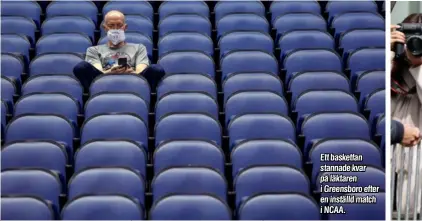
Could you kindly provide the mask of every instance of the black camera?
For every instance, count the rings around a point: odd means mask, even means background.
[[[407,49],[413,56],[417,57],[421,57],[422,55],[422,23],[400,23],[402,24],[397,24],[401,27],[396,30],[405,34],[406,38],[406,43]],[[404,55],[404,45],[401,43],[396,43],[394,53],[395,51],[395,57],[398,58]]]

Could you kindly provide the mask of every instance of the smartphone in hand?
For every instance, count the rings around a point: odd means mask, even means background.
[[[127,62],[127,58],[125,57],[120,57],[122,58],[118,58],[118,65],[121,67],[127,67],[128,66]]]

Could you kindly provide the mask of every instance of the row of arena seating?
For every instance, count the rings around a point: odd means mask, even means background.
[[[201,1],[129,2],[53,1],[49,3],[30,1],[2,1],[1,109],[2,143],[2,219],[65,220],[154,219],[195,220],[240,219],[244,220],[323,219],[385,219],[385,175],[384,171],[385,133],[385,33],[382,2],[366,1],[263,1],[237,1],[205,2]],[[82,60],[88,47],[106,42],[101,26],[105,12],[118,9],[125,14],[128,25],[127,42],[145,44],[152,62],[160,64],[167,73],[157,88],[151,88],[142,76],[125,74],[99,76],[85,92],[73,74],[73,67]],[[332,172],[319,173],[320,166],[349,164],[357,162],[321,162],[320,155],[326,153],[363,155],[360,164],[369,166],[365,172],[349,173],[358,177],[358,183],[330,183],[331,186],[380,186],[376,204],[345,205],[346,214],[320,214],[319,197],[333,195],[319,192],[319,176],[340,173]]]

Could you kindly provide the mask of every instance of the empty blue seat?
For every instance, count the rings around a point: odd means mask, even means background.
[[[182,1],[184,2],[178,1],[165,1],[160,4],[158,11],[160,21],[168,16],[175,14],[196,14],[200,15],[204,17],[209,17],[210,13],[210,11],[208,5],[203,1]]]
[[[214,143],[201,140],[173,140],[175,141],[166,142],[159,145],[156,149],[153,156],[154,168],[154,173],[158,174],[168,168],[173,167],[185,167],[189,166],[208,167],[216,170],[222,174],[224,174],[225,159],[224,154],[221,148]]]
[[[125,38],[127,43],[141,44],[145,46],[147,50],[148,55],[151,61],[153,50],[153,43],[151,39],[147,36],[141,33],[135,32],[125,32]],[[105,44],[108,42],[108,38],[105,36],[104,36],[100,38],[98,42],[98,45]]]
[[[384,29],[385,22],[381,15],[375,13],[369,12],[351,12],[349,13],[345,13],[338,16],[332,20],[331,26],[334,30],[334,37],[339,40],[340,35],[345,32],[354,29]]]
[[[227,126],[231,120],[237,116],[249,113],[274,113],[282,115],[288,115],[289,108],[286,100],[281,96],[275,93],[267,91],[240,91],[228,98],[224,104],[225,112],[225,122]]]
[[[273,23],[273,25],[276,30],[277,35],[276,42],[282,36],[288,32],[298,30],[303,30],[310,29],[323,31],[327,31],[327,24],[323,17],[319,14],[305,13],[289,13],[278,17]]]
[[[215,16],[215,21],[217,24],[219,20],[225,16],[231,14],[240,13],[244,13],[255,14],[260,16],[265,17],[266,13],[265,10],[265,6],[259,1],[218,1],[214,8]]]
[[[312,114],[305,119],[303,123],[301,128],[301,132],[304,137],[304,155],[307,156],[310,149],[312,145],[320,139],[337,138],[370,139],[370,130],[368,123],[365,118],[361,115],[357,113],[345,112],[338,112],[336,113],[318,113]]]
[[[368,118],[369,123],[374,127],[376,123],[379,116],[385,113],[385,101],[386,97],[384,88],[382,89],[374,92],[367,96],[367,97],[364,108],[367,111],[369,111],[369,120]]]
[[[271,21],[273,22],[280,16],[291,13],[307,13],[320,14],[321,12],[321,8],[318,2],[316,1],[274,1],[275,2],[272,2],[269,11],[270,9],[271,17]]]
[[[62,93],[67,95],[78,101],[81,108],[83,103],[82,97],[83,95],[83,89],[80,83],[74,76],[66,75],[58,75],[52,74],[54,75],[41,75],[30,77],[25,83],[22,87],[22,96],[34,93]]]
[[[227,182],[223,175],[215,170],[204,167],[178,167],[176,168],[169,168],[162,171],[154,177],[151,186],[153,197],[153,201],[155,202],[170,194],[206,194],[213,195],[225,201],[227,192]]]
[[[236,177],[233,185],[236,192],[236,205],[238,209],[243,201],[250,197],[260,193],[277,192],[294,192],[301,193],[306,195],[310,194],[310,183],[308,178],[304,172],[298,169],[288,166],[276,166],[269,165],[265,166],[255,166],[241,170]]]
[[[17,55],[9,53],[2,53],[1,56],[1,75],[6,77],[16,84],[19,85],[21,84],[21,76],[25,71],[25,65],[22,59],[20,59]]]
[[[141,15],[146,17],[152,21],[153,21],[154,16],[154,12],[153,8],[149,2],[147,1],[135,1],[137,2],[129,1],[108,1],[104,6],[102,10],[102,13],[104,17],[109,11],[116,10],[121,12],[126,15]]]
[[[55,1],[48,5],[46,9],[46,18],[49,18],[57,16],[64,16],[68,15],[73,16],[84,16],[90,18],[96,25],[97,23],[98,9],[96,5],[91,1],[79,1],[75,2],[67,1]]]
[[[170,93],[163,96],[157,101],[155,111],[155,115],[156,121],[167,115],[175,113],[203,113],[208,115],[212,117],[217,120],[219,115],[218,105],[217,101],[210,96],[204,93],[196,92],[173,92],[175,93]]]
[[[124,168],[89,168],[91,169],[82,170],[73,175],[71,180],[69,181],[68,200],[74,199],[84,195],[122,195],[137,199],[141,205],[144,205],[144,201],[145,187],[144,178],[134,171]]]
[[[204,114],[196,113],[179,113],[175,114],[168,115],[160,119],[156,124],[155,129],[156,137],[155,142],[156,146],[160,145],[163,142],[180,139],[198,139],[205,140],[213,142],[218,145],[222,145],[222,130],[221,126],[218,121],[210,116]]]
[[[3,16],[2,14],[1,19],[1,30],[2,34],[18,34],[26,36],[32,45],[34,45],[35,41],[35,33],[37,29],[37,26],[35,22],[29,18],[25,17],[15,16]]]
[[[299,72],[308,71],[329,71],[342,72],[342,63],[339,55],[335,52],[330,50],[320,49],[308,49],[302,50],[295,51],[287,55],[283,63],[284,68],[286,71],[286,82],[284,83],[289,83],[292,77]]]
[[[214,53],[214,48],[212,39],[208,36],[195,32],[173,32],[168,34],[161,37],[158,43],[158,53],[159,57],[160,57],[170,52],[181,51],[200,51],[212,57]]]
[[[1,134],[3,138],[5,128],[7,124],[7,116],[6,116],[8,112],[8,108],[7,103],[2,100],[1,101]]]
[[[327,3],[325,11],[328,15],[329,22],[331,22],[335,17],[344,13],[351,12],[372,12],[376,13],[378,10],[378,8],[375,2],[376,1],[337,1],[339,2],[333,1],[331,1]]]
[[[360,74],[358,78],[357,77],[356,85],[354,85],[354,89],[355,91],[360,93],[360,103],[362,107],[364,100],[366,96],[378,90],[383,89],[385,88],[385,84],[386,72],[384,71],[367,71],[361,74]]]
[[[58,176],[51,171],[35,169],[17,169],[15,170],[7,170],[1,172],[1,194],[4,195],[21,196],[25,196],[36,197],[41,199],[50,201],[55,211],[58,211],[59,207],[59,196],[61,192],[61,185]]]
[[[232,172],[232,176],[235,177],[240,172],[250,167],[255,166],[274,165],[272,166],[280,165],[284,165],[289,166],[300,169],[302,168],[302,154],[298,147],[293,142],[286,140],[281,139],[277,140],[273,139],[258,139],[254,140],[246,140],[236,145],[232,150],[230,155],[233,166]]]
[[[11,113],[13,112],[14,96],[16,93],[16,87],[11,80],[4,76],[1,76],[1,100],[5,102],[8,106],[8,112]]]
[[[86,102],[85,107],[85,118],[87,119],[92,117],[96,115],[112,113],[124,113],[133,114],[137,116],[142,119],[146,123],[148,123],[149,104],[139,96],[134,94],[126,93],[100,93],[93,96]]]
[[[385,47],[385,30],[369,29],[357,29],[351,30],[346,32],[340,37],[339,46],[343,51],[343,58],[347,58],[348,53],[352,52],[357,49],[368,47]]]
[[[61,116],[70,121],[76,126],[78,121],[77,122],[77,118],[79,113],[79,106],[78,102],[69,96],[64,94],[42,93],[38,93],[36,94],[30,94],[23,96],[16,102],[14,110],[14,117],[18,117],[23,115],[32,114],[48,114]]]
[[[68,154],[73,154],[73,140],[75,133],[72,123],[64,118],[60,116],[52,115],[38,115],[33,114],[29,115],[24,115],[14,118],[9,124],[6,131],[5,135],[6,145],[17,141],[34,140],[51,141],[55,141],[59,143],[65,147]]]
[[[118,220],[122,219],[129,220],[143,220],[145,211],[139,204],[137,201],[131,198],[117,195],[105,195],[101,196],[95,195],[97,196],[86,196],[78,198],[72,200],[67,202],[63,209],[61,213],[61,219],[66,220]]]
[[[317,177],[321,170],[321,166],[325,165],[329,166],[333,166],[337,165],[342,166],[346,164],[351,165],[351,164],[360,165],[368,165],[377,167],[381,166],[382,160],[382,156],[378,147],[372,142],[367,140],[359,139],[327,139],[317,142],[309,152],[309,159],[312,164],[312,174],[311,179],[312,183],[316,183]],[[321,156],[326,156],[327,152],[330,155],[328,160],[332,157],[341,156],[349,157],[350,160],[346,161],[332,161],[321,160]],[[347,127],[354,127],[351,125]]]
[[[86,36],[82,34],[76,33],[58,33],[56,34],[51,34],[42,36],[36,45],[36,49],[37,55],[54,52],[57,53],[78,53],[83,54],[86,52],[87,48],[92,46],[91,40]]]
[[[350,88],[349,82],[347,78],[344,74],[338,72],[326,71],[304,71],[306,72],[301,72],[294,75],[291,79],[289,85],[289,89],[288,89],[291,94],[291,104],[293,104],[296,100],[299,95],[309,90],[339,90],[348,91]]]
[[[268,72],[277,75],[279,71],[278,68],[278,63],[274,55],[265,52],[257,51],[233,51],[227,54],[220,60],[220,64],[222,75],[222,81],[232,74],[240,72]],[[258,63],[261,65],[256,65]]]
[[[38,27],[40,26],[40,22],[41,18],[42,10],[38,3],[35,1],[3,1],[1,7],[1,12],[2,16],[18,16],[27,17],[33,20]]]
[[[49,170],[57,172],[64,178],[66,177],[66,165],[68,161],[67,154],[65,148],[58,143],[53,141],[30,141],[26,142],[16,142],[5,145],[1,152],[2,156],[2,160],[1,165],[3,170],[8,169],[16,169],[33,168]]]
[[[283,97],[283,85],[280,79],[276,75],[269,73],[263,73],[245,72],[243,73],[238,73],[232,74],[224,80],[223,84],[222,84],[224,96],[224,102],[226,102],[229,97],[234,94],[240,91],[251,90],[263,90],[275,93]]]
[[[228,135],[230,136],[229,143],[231,149],[236,145],[244,140],[255,139],[289,139],[294,142],[296,141],[295,127],[292,121],[287,117],[275,114],[244,114],[246,115],[241,115],[231,120],[230,124],[228,126]]]
[[[23,56],[25,60],[25,63],[29,63],[30,55],[29,56],[29,51],[31,47],[31,44],[27,37],[22,35],[14,34],[2,34],[1,37],[1,44],[2,52],[13,53],[19,54]]]
[[[184,52],[175,52],[169,53],[161,57],[158,62],[164,69],[167,75],[168,74],[195,73],[206,74],[213,78],[214,78],[215,74],[215,65],[213,59],[208,55],[204,53],[195,51],[186,51]]]
[[[218,44],[220,51],[220,58],[224,57],[227,54],[232,51],[239,50],[254,50],[261,51],[265,52],[269,54],[274,54],[274,45],[273,40],[268,33],[251,31],[235,31],[233,32],[229,32],[221,37]]]
[[[386,57],[384,48],[363,48],[365,49],[360,49],[353,52],[349,55],[347,66],[350,70],[351,76],[351,82],[353,86],[359,76],[359,75],[366,71],[373,70],[385,70],[385,57]]]
[[[216,22],[217,35],[217,39],[228,33],[236,31],[251,31],[258,32],[269,33],[270,27],[268,22],[265,17],[256,14],[244,13],[238,13],[234,14],[229,14],[223,17]]]
[[[106,75],[102,75],[96,78],[92,83],[90,87],[90,95],[91,97],[98,94],[105,92],[112,93],[132,93],[139,96],[148,104],[150,103],[150,87],[146,79],[139,75],[127,74],[110,74]]]
[[[172,74],[164,76],[164,77],[159,84],[157,90],[157,100],[158,100],[165,95],[172,92],[201,92],[205,93],[215,99],[217,99],[217,86],[213,79],[207,75],[203,74]]]
[[[219,199],[215,197],[207,195],[173,195],[166,197],[154,204],[150,211],[150,220],[179,220],[183,219],[188,220],[231,220],[232,218],[229,206]]]
[[[143,34],[143,35],[148,37],[153,40],[153,31],[154,29],[153,24],[149,18],[139,15],[126,15],[125,17],[125,21],[127,25],[127,27],[126,31],[129,32],[135,32]],[[101,28],[101,36],[107,36],[107,32],[103,29],[104,21]]]
[[[23,197],[15,196],[10,197],[2,195],[1,200],[1,212],[3,220],[54,220],[55,218],[54,213],[50,205],[46,201],[33,197],[21,196]]]
[[[321,218],[319,206],[314,199],[309,196],[301,195],[303,194],[291,193],[278,194],[261,194],[250,198],[242,204],[239,210],[239,219],[242,220],[320,220]]]
[[[30,77],[39,75],[52,74],[62,74],[73,75],[73,70],[76,65],[83,60],[79,55],[71,53],[50,53],[39,55],[33,59],[30,65],[30,70],[29,75]]]
[[[55,17],[47,18],[43,23],[41,27],[42,36],[43,35],[58,33],[81,33],[86,35],[90,38],[93,43],[94,39],[95,23],[89,18],[81,16],[57,16]]]
[[[134,115],[130,114],[105,114],[92,117],[90,119],[86,119],[84,124],[81,129],[81,144],[84,144],[90,141],[101,139],[115,139],[130,140],[136,142],[144,147],[147,152],[148,150],[148,129],[146,123],[140,118]]]
[[[158,26],[159,38],[161,38],[167,34],[173,32],[196,32],[207,36],[211,36],[212,25],[208,18],[197,14],[172,14],[161,20]]]
[[[370,195],[376,197],[376,202],[368,204],[367,203],[361,204],[350,204],[344,203],[336,204],[336,206],[343,206],[344,211],[348,211],[347,213],[341,214],[329,214],[328,216],[330,220],[385,220],[386,213],[385,208],[385,192],[378,193],[370,193]],[[360,198],[364,198],[365,199],[368,193],[350,193],[349,195],[355,196],[355,199]]]

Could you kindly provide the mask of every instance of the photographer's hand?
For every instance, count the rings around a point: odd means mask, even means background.
[[[401,26],[396,25],[392,25],[390,26],[391,32],[390,47],[392,51],[394,47],[395,42],[396,43],[401,43],[405,44],[405,40],[406,41],[404,33],[395,30]]]

